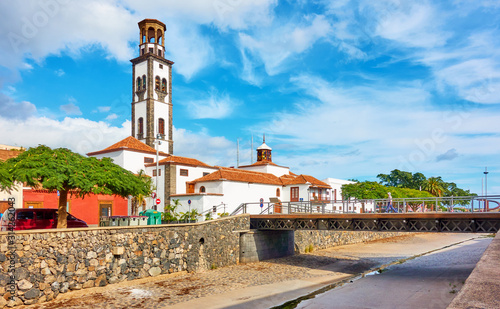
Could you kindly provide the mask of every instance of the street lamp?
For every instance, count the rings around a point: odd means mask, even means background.
[[[157,134],[157,138],[155,142],[156,146],[156,176],[155,180],[156,190],[156,197],[159,198],[158,193],[158,180],[159,162],[159,145],[161,145],[161,135],[159,134]],[[156,201],[153,201],[154,205],[154,209],[157,210],[157,208]]]
[[[487,195],[487,173],[488,175],[487,167],[485,167],[485,172],[484,170],[485,178],[485,198],[484,196],[485,202],[485,210],[487,210],[487,209],[489,205],[488,206]]]

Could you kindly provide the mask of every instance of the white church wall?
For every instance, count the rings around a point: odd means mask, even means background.
[[[215,171],[217,168],[196,167],[183,165],[176,165],[176,194],[182,194],[186,193],[186,182],[190,182],[196,179],[203,177],[205,172],[209,174]],[[181,170],[188,170],[188,176],[181,176]],[[194,192],[199,192],[198,190]]]

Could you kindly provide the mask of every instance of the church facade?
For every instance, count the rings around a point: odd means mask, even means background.
[[[137,174],[141,169],[154,180],[155,197],[147,201],[146,208],[153,208],[161,211],[175,199],[179,199],[181,205],[177,211],[183,212],[195,209],[200,213],[206,212],[219,206],[217,211],[230,213],[242,203],[258,203],[261,199],[267,203],[271,200],[290,201],[328,200],[332,198],[332,186],[309,175],[296,175],[286,167],[275,164],[272,159],[272,149],[264,142],[257,149],[257,161],[250,165],[233,168],[211,166],[196,159],[174,155],[172,129],[172,61],[165,59],[165,48],[164,39],[166,27],[162,22],[152,19],[146,19],[138,23],[140,32],[139,57],[132,59],[133,90],[131,107],[132,123],[132,131],[130,136],[104,149],[87,154],[96,158],[111,157],[115,163]]]

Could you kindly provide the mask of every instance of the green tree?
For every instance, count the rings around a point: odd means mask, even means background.
[[[57,228],[67,228],[67,216],[66,207],[69,194],[82,198],[91,193],[98,194],[114,194],[124,197],[150,194],[151,188],[137,176],[115,164],[109,158],[97,159],[93,157],[85,157],[64,148],[52,149],[46,146],[41,145],[21,153],[18,157],[7,160],[0,165],[0,189],[12,189],[14,182],[20,182],[32,187],[40,187],[53,192],[58,190],[60,194],[58,205],[58,221]]]
[[[426,180],[423,189],[428,192],[435,196],[442,197],[445,190],[444,186],[445,184],[441,178],[442,177],[431,177]]]

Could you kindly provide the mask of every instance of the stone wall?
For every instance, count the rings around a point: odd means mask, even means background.
[[[249,215],[242,215],[234,217],[194,224],[126,227],[116,227],[56,230],[16,232],[14,244],[10,247],[7,241],[9,236],[8,232],[0,232],[0,296],[0,308],[9,305],[31,304],[51,300],[60,293],[141,278],[182,271],[193,271],[233,265],[239,262],[239,230],[247,230],[249,226]],[[9,266],[15,264],[14,278],[9,277]],[[10,289],[15,288],[13,298]]]
[[[407,232],[387,232],[355,231],[345,231],[323,230],[314,230],[310,231],[302,230],[297,230],[294,235],[295,249],[295,253],[304,253],[313,250],[317,250],[337,246],[370,241],[374,240],[407,235],[411,233]]]

